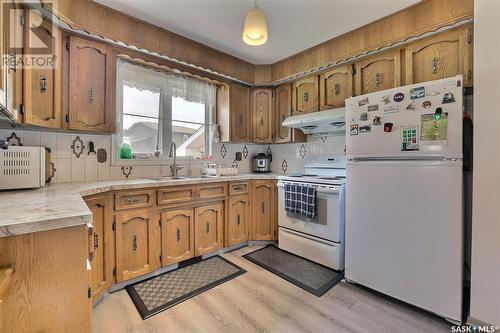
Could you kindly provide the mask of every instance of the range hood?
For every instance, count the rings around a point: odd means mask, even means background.
[[[316,112],[295,116],[289,117],[283,121],[282,126],[287,127],[296,128],[308,135],[317,136],[345,135],[345,107]]]

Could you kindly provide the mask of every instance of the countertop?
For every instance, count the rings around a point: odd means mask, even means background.
[[[179,179],[157,180],[150,179],[116,180],[80,183],[61,183],[49,185],[43,188],[27,190],[0,191],[0,237],[4,237],[57,229],[92,223],[92,214],[82,197],[114,190],[119,190],[158,187],[204,183],[256,179],[276,179],[278,174],[242,174],[234,176],[206,178],[198,177],[192,177]]]

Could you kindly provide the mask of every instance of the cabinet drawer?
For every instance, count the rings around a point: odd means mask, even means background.
[[[229,195],[233,195],[246,194],[249,192],[249,181],[246,181],[242,182],[230,182],[229,185]]]
[[[159,189],[157,192],[157,201],[158,205],[177,203],[181,202],[190,201],[194,199],[195,195],[195,189],[194,185],[192,186],[175,186]]]
[[[149,190],[147,191],[130,191],[115,193],[115,210],[121,210],[133,208],[149,207],[153,205],[154,201],[154,190]]]
[[[227,183],[223,182],[225,183],[211,183],[207,184],[199,185],[196,186],[196,197],[199,199],[205,199],[223,197],[227,196]]]

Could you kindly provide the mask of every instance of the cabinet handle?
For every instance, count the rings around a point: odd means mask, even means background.
[[[176,237],[177,241],[180,241],[181,237],[181,232],[179,228],[177,228],[176,231]]]
[[[308,92],[304,92],[303,97],[303,101],[306,102],[309,100],[309,96]]]
[[[261,204],[261,210],[263,214],[265,211],[265,203],[263,200]]]
[[[376,73],[375,76],[375,85],[378,86],[380,85],[381,81],[381,77],[380,73]]]
[[[40,78],[40,93],[46,93],[47,89],[47,77],[45,75],[41,75]]]
[[[95,92],[93,88],[92,87],[89,91],[89,103],[93,103],[94,101],[95,96]]]
[[[238,226],[239,226],[241,222],[240,218],[240,214],[237,214],[237,218],[236,222]]]
[[[139,202],[139,198],[128,198],[127,201],[127,203],[135,203]]]
[[[208,221],[206,224],[206,233],[209,233],[210,229],[210,224]]]
[[[261,117],[261,121],[260,122],[262,127],[264,124],[264,119],[262,115]]]
[[[437,73],[437,58],[434,58],[432,61],[432,73],[435,74]]]
[[[234,186],[233,189],[235,191],[241,191],[245,189],[245,186],[241,185],[242,186]]]
[[[138,244],[138,239],[137,235],[133,235],[133,240],[132,245],[134,253],[136,250],[137,252]]]
[[[339,95],[341,91],[341,87],[339,83],[335,83],[334,87],[335,95],[339,96],[337,95]]]
[[[11,70],[15,72],[17,71],[17,67],[16,62],[17,64],[16,54],[14,53],[12,53],[8,55],[8,74],[9,72],[9,75]]]
[[[239,122],[241,126],[243,123],[243,115],[240,114],[239,117]]]
[[[94,233],[94,249],[97,249],[99,246],[99,235],[96,233]]]

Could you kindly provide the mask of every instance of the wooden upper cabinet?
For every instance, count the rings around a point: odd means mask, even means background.
[[[175,263],[192,258],[194,255],[194,210],[190,208],[188,209],[179,209],[170,211],[162,212],[160,220],[161,226],[162,263],[162,266],[166,266]]]
[[[430,38],[411,44],[405,48],[406,52],[406,83],[411,84],[446,78],[461,74],[464,76],[464,86],[472,86],[472,33],[471,28],[460,28],[442,33]]]
[[[93,256],[91,264],[92,286],[92,297],[94,300],[106,292],[114,281],[113,273],[114,263],[114,243],[112,235],[111,207],[108,195],[100,195],[90,198],[86,198],[85,201],[93,215],[93,236]]]
[[[356,95],[361,95],[392,88],[397,87],[401,85],[401,71],[400,50],[397,49],[372,56],[355,63],[356,73]]]
[[[306,142],[306,135],[302,131],[282,126],[284,120],[292,115],[292,84],[285,84],[275,88],[274,93],[274,105],[275,141],[276,143],[297,142]]]
[[[321,74],[319,78],[320,82],[320,110],[324,110],[341,107],[345,106],[345,99],[346,99],[352,96],[353,89],[352,70],[351,64],[343,66],[337,67]]]
[[[273,94],[272,89],[263,89],[259,88],[257,89],[253,89],[252,94],[252,106],[253,128],[253,142],[260,143],[273,143]]]
[[[31,29],[25,28],[25,46],[28,50],[37,45],[41,42],[48,48],[47,53],[52,55],[52,65],[48,64],[40,68],[32,67],[27,67],[24,72],[24,117],[23,122],[28,124],[51,128],[61,128],[62,121],[61,108],[62,95],[61,97],[62,87],[61,83],[62,77],[62,33],[51,22],[31,11],[26,10],[25,21],[26,28],[32,25],[32,21],[36,18],[43,21],[36,31],[36,35]]]
[[[223,246],[223,236],[224,214],[224,203],[216,203],[195,208],[195,256],[198,256],[215,251]]]
[[[73,36],[71,36],[69,40],[69,120],[68,129],[87,131],[110,132],[114,132],[115,128],[115,97],[116,93],[115,88],[116,84],[115,71],[116,64],[112,49],[103,44]]]
[[[252,221],[252,231],[251,240],[273,240],[277,239],[277,224],[276,205],[277,201],[276,182],[273,180],[254,180],[252,188],[252,204],[253,208]]]
[[[319,77],[315,75],[293,82],[292,87],[292,114],[295,115],[318,111],[319,109]]]
[[[116,246],[116,256],[117,282],[121,282],[154,271],[157,267],[157,258],[160,254],[155,254],[155,243],[157,231],[154,229],[159,225],[153,221],[153,214],[151,209],[131,209],[133,210],[123,211],[115,215],[116,231],[115,230]]]
[[[231,134],[229,140],[233,142],[251,142],[252,138],[251,125],[251,89],[247,87],[236,84],[231,84],[230,95],[230,126],[229,130]]]
[[[230,246],[244,242],[248,240],[249,227],[251,220],[250,199],[250,195],[237,195],[239,196],[230,197],[228,201],[228,221],[226,221],[226,246]]]

